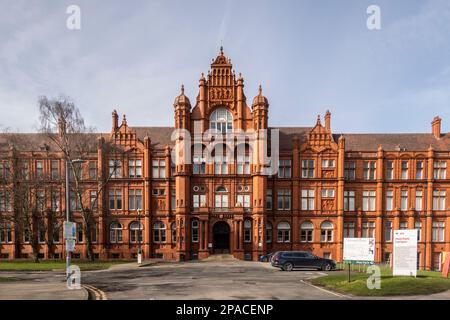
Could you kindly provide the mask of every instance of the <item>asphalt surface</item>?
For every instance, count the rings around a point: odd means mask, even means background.
[[[242,261],[234,260],[217,260],[177,263],[163,263],[140,267],[130,268],[122,267],[105,271],[85,272],[82,276],[82,282],[93,286],[103,291],[108,299],[135,299],[156,300],[173,299],[178,300],[189,299],[339,299],[345,298],[313,286],[303,281],[309,278],[325,275],[325,273],[312,270],[303,270],[288,272],[284,272],[272,267],[267,263]]]

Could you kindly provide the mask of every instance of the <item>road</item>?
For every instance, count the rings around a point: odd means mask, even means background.
[[[86,272],[82,273],[82,283],[91,285],[103,291],[108,299],[143,299],[147,300],[182,299],[342,299],[343,297],[313,286],[303,281],[308,278],[324,275],[324,273],[313,270],[303,270],[288,272],[284,272],[272,267],[267,263],[253,262],[230,259],[176,263],[165,263],[136,268],[128,268],[120,267],[104,271]]]

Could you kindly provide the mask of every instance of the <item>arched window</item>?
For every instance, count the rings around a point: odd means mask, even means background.
[[[302,223],[300,228],[301,233],[300,240],[302,242],[312,242],[313,240],[313,225],[311,222],[307,221]]]
[[[140,223],[136,221],[135,221],[131,223],[129,227],[130,237],[130,241],[131,243],[142,242],[142,235],[143,225]]]
[[[225,133],[230,132],[232,131],[232,127],[233,119],[232,114],[225,108],[221,108],[217,109],[211,114],[210,119],[210,129],[215,130],[220,133]]]
[[[153,241],[157,243],[161,243],[166,242],[166,227],[164,223],[160,222],[156,222],[153,226]]]
[[[272,225],[269,221],[266,225],[266,243],[271,243],[272,241]]]
[[[191,236],[192,242],[196,243],[199,242],[199,221],[196,219],[195,219],[191,221]]]
[[[333,224],[329,221],[324,221],[321,225],[321,242],[332,242],[333,240]]]
[[[176,222],[173,222],[171,225],[171,237],[172,243],[176,243],[177,241],[177,237]]]
[[[290,227],[289,223],[285,222],[280,222],[277,227],[277,233],[278,237],[277,238],[277,242],[281,243],[285,243],[290,242]]]
[[[218,208],[228,208],[228,195],[227,190],[225,187],[221,186],[216,189],[215,200],[215,207]]]
[[[251,230],[252,224],[251,220],[248,220],[248,219],[244,221],[244,242],[251,242]]]
[[[110,226],[110,243],[118,243],[122,242],[122,229],[123,229],[121,224],[117,222],[113,222]]]

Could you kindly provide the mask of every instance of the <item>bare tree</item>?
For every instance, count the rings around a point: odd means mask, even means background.
[[[86,126],[79,110],[69,98],[63,97],[52,99],[42,96],[39,100],[40,126],[39,130],[47,135],[50,140],[63,155],[70,172],[70,188],[73,194],[76,199],[71,199],[75,207],[81,214],[83,222],[83,229],[86,240],[88,258],[92,261],[95,259],[92,246],[92,232],[95,221],[94,214],[97,210],[98,202],[99,197],[104,191],[109,180],[120,168],[119,164],[115,161],[113,168],[109,168],[108,173],[103,175],[101,167],[95,185],[83,183],[82,165],[76,163],[75,159],[88,159],[92,154],[97,152],[98,145],[97,140],[98,136],[95,132],[95,128]],[[108,154],[121,154],[122,150],[118,147],[105,143],[103,147]]]

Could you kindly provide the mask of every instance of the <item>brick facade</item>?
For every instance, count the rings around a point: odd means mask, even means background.
[[[98,177],[107,174],[110,155],[106,152],[105,143],[119,144],[129,152],[121,158],[122,176],[109,180],[107,189],[99,197],[96,219],[94,252],[100,258],[133,258],[137,251],[136,230],[131,230],[132,222],[142,222],[142,246],[144,258],[159,257],[166,259],[203,259],[216,252],[228,252],[240,259],[257,259],[259,255],[278,250],[309,250],[320,256],[327,256],[342,262],[343,236],[373,236],[376,240],[376,262],[386,262],[392,250],[390,230],[420,227],[419,256],[421,267],[436,268],[442,251],[450,251],[450,201],[444,199],[450,195],[450,182],[446,171],[450,163],[450,134],[441,134],[439,117],[433,120],[431,133],[415,134],[334,134],[331,129],[331,114],[326,112],[323,126],[319,115],[314,127],[268,128],[269,105],[261,90],[249,107],[244,92],[244,81],[241,75],[236,76],[229,61],[221,50],[206,77],[202,74],[199,83],[199,91],[193,107],[183,91],[174,101],[175,127],[130,127],[124,117],[120,126],[117,111],[112,112],[112,132],[97,135],[91,139],[96,142],[94,149],[84,160],[82,182],[87,190],[96,185]],[[175,143],[171,138],[174,129],[184,129],[192,133],[197,126],[202,132],[214,125],[218,130],[279,129],[279,146],[280,170],[273,176],[263,175],[259,161],[247,163],[245,158],[238,163],[221,165],[199,161],[193,164],[173,163],[171,158]],[[61,210],[65,210],[63,181],[65,166],[62,155],[48,143],[42,134],[20,134],[28,143],[27,147],[13,150],[6,145],[7,135],[3,134],[0,138],[2,168],[13,159],[19,158],[29,162],[30,170],[35,172],[38,161],[44,172],[57,171],[55,179],[47,183],[60,193]],[[26,257],[32,250],[15,231],[14,224],[1,229],[0,253],[2,258]],[[74,257],[86,257],[86,246],[79,240]],[[52,250],[62,258],[64,254],[61,231],[59,243],[55,243]],[[41,247],[42,257],[48,257],[49,248],[43,243]],[[5,206],[0,204],[1,215],[10,214]],[[81,222],[80,214],[73,211],[73,220]],[[96,177],[89,176],[89,167],[97,170]],[[117,199],[111,205],[112,195]]]

